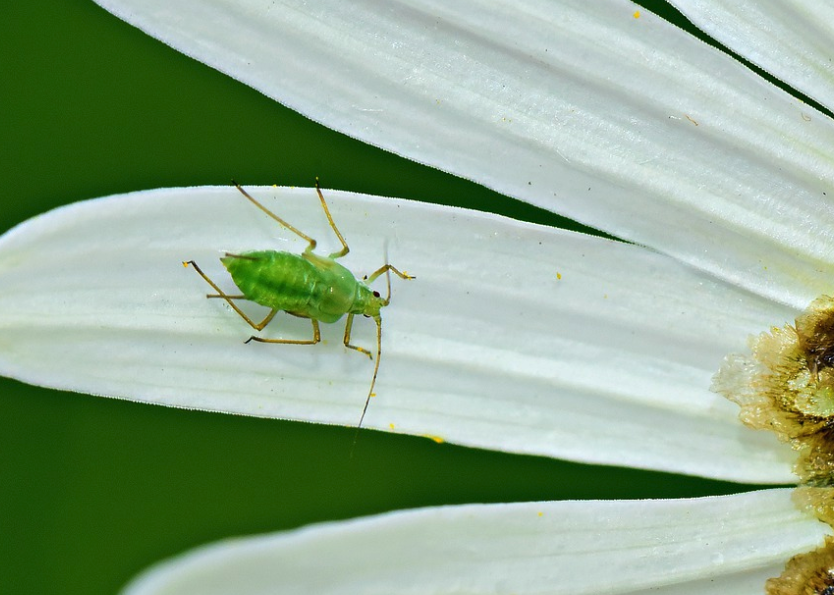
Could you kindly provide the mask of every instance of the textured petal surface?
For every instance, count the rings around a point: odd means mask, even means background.
[[[343,262],[358,275],[371,273],[387,259],[417,276],[416,281],[393,280],[392,303],[383,313],[383,354],[376,392],[365,425],[400,432],[429,435],[460,444],[757,482],[790,481],[791,451],[768,434],[742,428],[734,405],[707,389],[725,353],[744,348],[745,335],[793,317],[793,312],[704,276],[669,258],[635,246],[509,220],[494,215],[399,200],[325,191],[352,251]],[[268,248],[300,252],[305,244],[250,205],[230,186],[142,192],[79,203],[26,222],[0,238],[0,372],[35,384],[175,406],[339,424],[356,424],[368,389],[373,365],[365,358],[342,347],[343,325],[323,325],[323,346],[243,344],[253,331],[222,301],[204,299],[210,288],[183,260],[194,259],[229,293],[237,292],[217,259],[224,253]],[[321,240],[321,254],[338,248],[312,189],[252,188],[279,215]],[[264,330],[264,337],[309,338],[310,322],[281,314]],[[353,343],[373,346],[374,324],[360,317],[354,325]],[[266,312],[249,310],[256,320]]]
[[[366,594],[492,594],[496,593],[584,595],[609,594],[740,595],[761,593],[767,577],[779,575],[788,557],[818,546],[830,529],[794,509],[787,490],[771,490],[734,496],[664,501],[580,501],[458,506],[401,512],[347,522],[319,525],[289,533],[227,541],[195,551],[154,568],[125,589],[126,595],[170,595],[182,593],[257,595],[272,593]]]
[[[828,196],[833,180],[834,126],[828,118],[757,77],[738,62],[625,0],[498,1],[470,0],[452,3],[424,0],[288,2],[101,0],[103,6],[159,39],[335,129],[657,249],[798,309],[829,289],[834,270],[834,210]]]
[[[811,97],[830,109],[834,95],[834,71],[832,64],[834,53],[831,42],[834,37],[834,7],[831,3],[809,0],[758,0],[754,2],[729,2],[718,0],[671,0],[673,4],[698,27],[734,51],[796,89]]]

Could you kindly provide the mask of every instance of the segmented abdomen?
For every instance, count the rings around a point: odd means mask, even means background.
[[[314,256],[312,260],[301,255],[275,251],[259,251],[227,256],[221,259],[236,285],[246,298],[261,305],[326,322],[335,322],[347,312],[354,299],[356,281],[348,271],[331,259]],[[346,272],[350,279],[345,279]]]

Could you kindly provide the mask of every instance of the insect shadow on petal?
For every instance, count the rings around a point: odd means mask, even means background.
[[[329,224],[342,246],[341,250],[324,257],[314,253],[317,242],[272,212],[233,181],[234,185],[241,194],[264,213],[284,227],[309,243],[301,254],[270,250],[244,252],[237,254],[227,253],[220,259],[241,293],[237,295],[226,294],[200,268],[194,261],[184,261],[183,266],[191,266],[216,292],[206,297],[224,299],[234,311],[256,331],[264,329],[279,311],[311,321],[313,336],[308,340],[280,339],[265,338],[253,335],[246,342],[304,345],[314,345],[320,342],[319,322],[334,323],[347,314],[344,337],[344,346],[375,359],[369,350],[351,343],[351,331],[355,314],[373,318],[377,328],[377,339],[375,365],[369,391],[357,427],[361,428],[374,388],[380,364],[381,350],[381,309],[390,303],[391,288],[390,277],[391,272],[403,279],[415,278],[389,264],[384,265],[362,280],[336,261],[349,253],[349,247],[334,222],[316,178],[316,191]],[[259,322],[255,322],[235,304],[235,300],[247,300],[269,308],[268,314]],[[383,299],[380,294],[368,286],[384,273],[387,281],[387,296]]]

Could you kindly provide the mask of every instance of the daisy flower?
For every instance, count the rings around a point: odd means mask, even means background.
[[[826,486],[826,444],[802,442],[811,430],[825,437],[831,360],[825,298],[802,310],[829,287],[831,121],[820,110],[780,90],[742,64],[631,3],[610,0],[588,7],[581,3],[318,5],[104,2],[108,9],[167,43],[340,131],[602,229],[633,245],[518,223],[497,216],[331,191],[334,217],[352,241],[351,269],[370,274],[380,253],[419,276],[385,311],[384,365],[366,425],[470,446],[758,483],[808,482]],[[169,268],[172,253],[208,263],[217,253],[272,247],[300,251],[226,187],[143,192],[72,206],[21,225],[3,237],[3,373],[22,380],[72,390],[198,409],[348,425],[356,418],[356,402],[344,398],[367,382],[367,371],[338,356],[338,340],[321,350],[281,351],[234,343],[243,330],[220,302],[203,300],[201,281],[191,272]],[[831,530],[807,511],[827,521],[827,491],[799,491],[800,511],[784,489],[694,500],[544,502],[425,509],[210,546],[150,572],[128,588],[131,593],[312,591],[317,592],[760,592],[792,555],[816,549]],[[825,16],[794,5],[730,11],[704,1],[688,15],[704,30],[807,96],[826,99]],[[252,191],[293,224],[319,237],[326,228],[304,189],[260,189]],[[828,592],[825,551],[793,560],[770,592]],[[745,340],[775,326],[750,344],[752,355],[730,356],[714,386],[742,406],[747,425],[778,425],[782,439],[741,426],[737,407],[708,388],[723,355],[745,351]],[[789,443],[801,450],[803,464],[795,469]]]

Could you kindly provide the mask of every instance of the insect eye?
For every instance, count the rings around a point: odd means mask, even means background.
[[[374,297],[378,298],[380,297],[380,293],[378,291],[374,291],[373,293]]]

